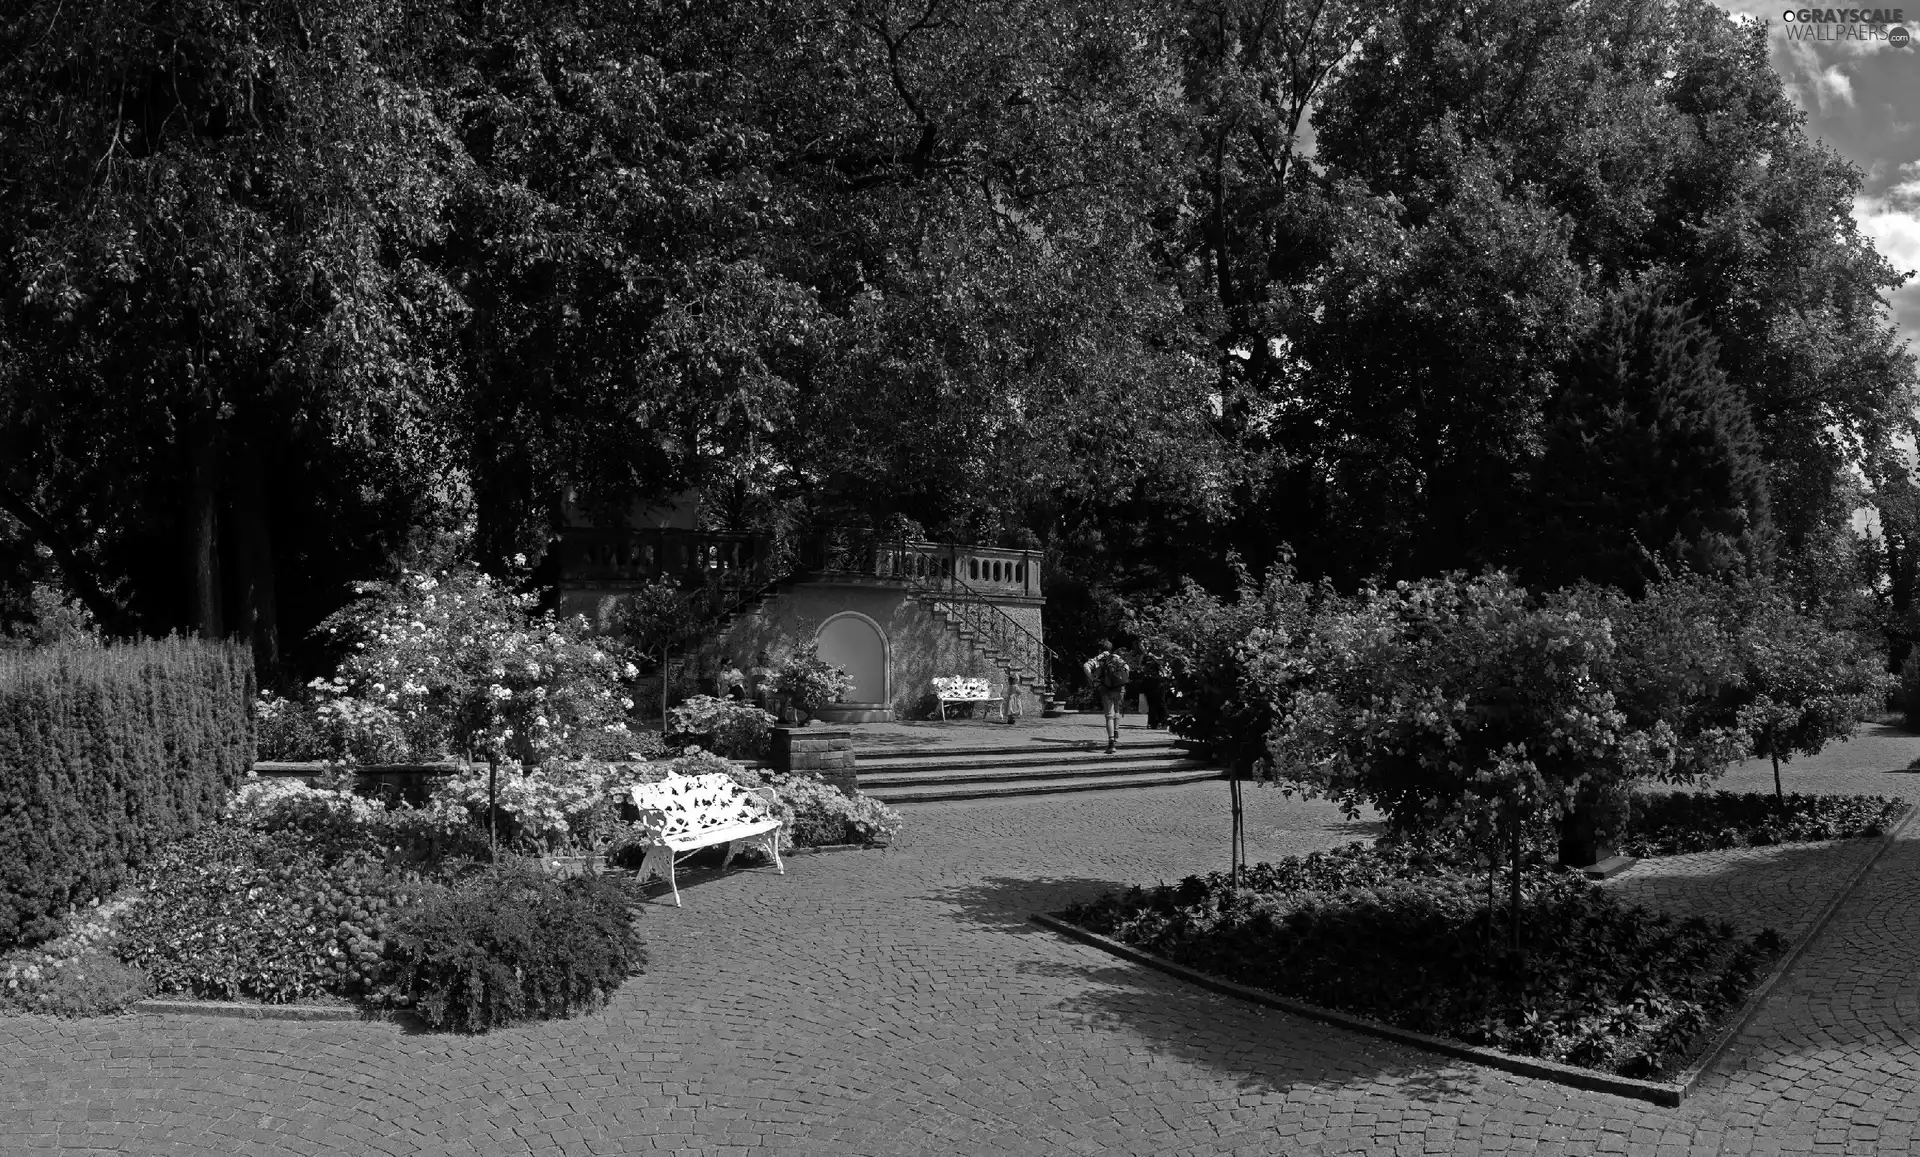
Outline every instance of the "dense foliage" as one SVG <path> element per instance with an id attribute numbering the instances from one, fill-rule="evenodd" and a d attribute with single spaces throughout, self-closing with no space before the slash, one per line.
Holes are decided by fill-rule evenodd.
<path id="1" fill-rule="evenodd" d="M 29 0 L 0 15 L 0 619 L 30 615 L 32 584 L 56 582 L 110 631 L 235 628 L 253 641 L 260 665 L 337 608 L 348 579 L 458 537 L 489 566 L 543 550 L 574 515 L 603 520 L 697 486 L 707 526 L 773 532 L 809 522 L 910 517 L 941 538 L 1043 549 L 1051 631 L 1064 654 L 1122 627 L 1128 604 L 1194 577 L 1217 594 L 1235 547 L 1259 570 L 1291 543 L 1300 574 L 1344 589 L 1489 564 L 1512 567 L 1528 581 L 1646 578 L 1629 532 L 1671 563 L 1776 568 L 1798 599 L 1881 585 L 1888 624 L 1913 610 L 1903 485 L 1886 467 L 1908 421 L 1916 377 L 1880 296 L 1901 278 L 1862 238 L 1851 215 L 1862 177 L 1810 137 L 1767 57 L 1765 28 L 1738 23 L 1708 0 L 1321 6 L 1275 18 L 1270 5 L 1244 0 L 934 0 L 930 5 L 185 1 L 145 7 Z M 1865 465 L 1889 514 L 1886 549 L 1860 552 L 1846 529 L 1855 467 Z M 305 675 L 325 661 L 324 646 L 287 646 Z"/>
<path id="2" fill-rule="evenodd" d="M 1276 701 L 1290 690 L 1291 679 L 1261 657 L 1270 653 L 1295 654 L 1305 651 L 1315 624 L 1314 591 L 1297 580 L 1284 558 L 1257 584 L 1244 565 L 1236 565 L 1237 591 L 1232 602 L 1217 597 L 1189 579 L 1181 591 L 1142 609 L 1131 623 L 1147 664 L 1170 674 L 1181 695 L 1182 710 L 1169 721 L 1176 732 L 1205 746 L 1214 756 L 1243 773 L 1266 761 L 1268 737 L 1274 725 Z"/>
<path id="3" fill-rule="evenodd" d="M 497 877 L 481 875 L 438 893 L 401 916 L 394 939 L 395 991 L 432 1026 L 477 1033 L 523 1020 L 562 1017 L 598 1006 L 645 963 L 645 951 L 635 926 L 638 897 L 625 881 L 596 874 L 557 879 L 535 871 L 511 870 Z"/>
<path id="4" fill-rule="evenodd" d="M 395 916 L 421 898 L 429 886 L 417 873 L 389 870 L 371 846 L 288 827 L 268 832 L 225 824 L 172 847 L 145 875 L 142 896 L 122 922 L 118 953 L 127 962 L 148 972 L 154 991 L 225 1000 L 252 999 L 273 1003 L 301 1001 L 325 994 L 360 995 L 387 978 Z"/>
<path id="5" fill-rule="evenodd" d="M 1750 938 L 1700 920 L 1681 921 L 1624 905 L 1574 874 L 1529 873 L 1523 920 L 1528 963 L 1519 977 L 1488 950 L 1489 912 L 1481 880 L 1402 850 L 1352 846 L 1247 869 L 1237 892 L 1223 873 L 1104 897 L 1060 913 L 1069 921 L 1193 968 L 1282 995 L 1423 1032 L 1628 1076 L 1655 1078 L 1680 1068 L 1723 1017 L 1738 1005 L 1783 945 L 1771 931 Z"/>
<path id="6" fill-rule="evenodd" d="M 775 720 L 773 715 L 749 703 L 698 694 L 670 711 L 668 717 L 668 732 L 675 735 L 699 737 L 703 743 L 725 757 L 742 759 L 763 758 L 767 753 Z"/>
<path id="7" fill-rule="evenodd" d="M 250 771 L 254 741 L 247 707 L 253 694 L 251 657 L 242 649 L 226 644 L 173 639 L 147 643 L 0 651 L 0 949 L 53 935 L 65 910 L 112 893 L 145 858 L 217 817 L 234 785 Z"/>
<path id="8" fill-rule="evenodd" d="M 1889 830 L 1908 806 L 1899 798 L 1789 794 L 1782 799 L 1759 793 L 1635 793 L 1631 800 L 1631 818 L 1620 848 L 1626 853 L 1641 856 L 1675 855 L 1729 848 L 1878 836 Z"/>
<path id="9" fill-rule="evenodd" d="M 777 798 L 779 811 L 788 826 L 783 831 L 783 841 L 802 847 L 890 841 L 903 821 L 897 810 L 863 793 L 848 794 L 819 776 L 806 774 L 776 775 L 768 776 L 767 783 Z"/>
<path id="10" fill-rule="evenodd" d="M 1658 777 L 1673 770 L 1678 739 L 1663 720 L 1637 726 L 1617 709 L 1612 693 L 1593 673 L 1615 648 L 1607 623 L 1537 601 L 1502 573 L 1472 579 L 1461 576 L 1364 592 L 1351 606 L 1329 610 L 1305 651 L 1266 647 L 1263 684 L 1276 701 L 1276 723 L 1268 739 L 1274 775 L 1341 801 L 1350 811 L 1370 804 L 1400 833 L 1451 831 L 1496 857 L 1505 849 L 1514 861 L 1541 824 L 1569 814 L 1581 788 Z M 1295 688 L 1294 673 L 1311 670 L 1310 684 Z"/>

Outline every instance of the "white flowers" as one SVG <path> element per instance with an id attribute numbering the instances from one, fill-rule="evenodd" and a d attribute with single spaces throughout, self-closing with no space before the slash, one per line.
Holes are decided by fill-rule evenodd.
<path id="1" fill-rule="evenodd" d="M 634 706 L 634 702 L 631 698 L 623 697 L 619 701 L 623 709 L 631 711 Z M 624 730 L 624 723 L 620 727 Z"/>
<path id="2" fill-rule="evenodd" d="M 624 665 L 622 672 L 624 678 L 631 679 L 635 678 L 640 674 L 638 669 L 633 663 L 629 662 Z"/>

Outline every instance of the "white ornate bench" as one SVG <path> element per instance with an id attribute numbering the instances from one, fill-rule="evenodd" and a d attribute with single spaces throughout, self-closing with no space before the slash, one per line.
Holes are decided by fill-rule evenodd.
<path id="1" fill-rule="evenodd" d="M 940 717 L 944 722 L 948 705 L 987 703 L 989 712 L 994 708 L 998 708 L 1003 719 L 1007 718 L 1006 695 L 1001 692 L 996 692 L 987 680 L 970 677 L 942 677 L 933 679 L 933 687 Z"/>
<path id="2" fill-rule="evenodd" d="M 764 799 L 725 774 L 714 773 L 693 777 L 674 775 L 656 783 L 632 785 L 631 797 L 649 837 L 638 879 L 643 883 L 656 877 L 667 879 L 677 907 L 681 904 L 674 873 L 676 861 L 701 848 L 726 843 L 727 851 L 722 867 L 730 863 L 739 843 L 759 844 L 769 853 L 778 872 L 785 874 L 778 847 L 781 821 Z"/>

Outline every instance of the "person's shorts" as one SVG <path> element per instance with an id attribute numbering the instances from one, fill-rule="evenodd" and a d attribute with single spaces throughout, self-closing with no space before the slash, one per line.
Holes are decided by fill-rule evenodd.
<path id="1" fill-rule="evenodd" d="M 1125 695 L 1124 690 L 1108 690 L 1102 689 L 1100 693 L 1104 714 L 1117 715 L 1121 714 L 1122 703 Z"/>

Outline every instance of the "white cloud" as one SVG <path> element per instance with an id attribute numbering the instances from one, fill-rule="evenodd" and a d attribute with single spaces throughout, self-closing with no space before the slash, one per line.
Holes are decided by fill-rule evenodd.
<path id="1" fill-rule="evenodd" d="M 1885 196 L 1873 197 L 1862 194 L 1855 197 L 1853 215 L 1861 231 L 1892 264 L 1903 270 L 1920 269 L 1920 177 L 1893 187 Z"/>

